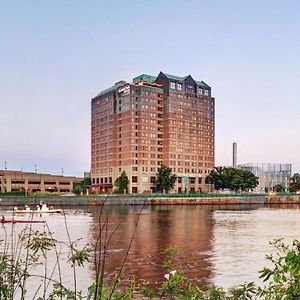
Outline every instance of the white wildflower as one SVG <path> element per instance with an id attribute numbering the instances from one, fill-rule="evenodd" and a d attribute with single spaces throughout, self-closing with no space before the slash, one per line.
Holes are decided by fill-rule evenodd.
<path id="1" fill-rule="evenodd" d="M 165 277 L 168 281 L 170 277 L 170 274 L 168 273 L 164 275 L 164 279 Z"/>
<path id="2" fill-rule="evenodd" d="M 177 271 L 175 270 L 174 270 L 169 273 L 173 276 L 174 276 Z"/>

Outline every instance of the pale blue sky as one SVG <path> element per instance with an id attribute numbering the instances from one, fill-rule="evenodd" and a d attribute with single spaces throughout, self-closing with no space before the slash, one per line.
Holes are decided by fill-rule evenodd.
<path id="1" fill-rule="evenodd" d="M 0 165 L 3 170 L 5 159 L 10 169 L 33 171 L 36 163 L 40 172 L 60 173 L 63 167 L 66 174 L 81 176 L 84 170 L 90 169 L 90 99 L 103 89 L 120 80 L 129 80 L 142 73 L 156 75 L 161 71 L 180 76 L 191 74 L 196 80 L 203 80 L 211 86 L 216 100 L 216 165 L 230 165 L 232 160 L 232 141 L 238 141 L 238 163 L 263 162 L 292 163 L 294 172 L 300 172 L 300 139 L 298 135 L 300 128 L 299 116 L 300 112 L 300 1 L 170 1 L 164 0 L 140 1 L 6 1 L 0 0 Z"/>

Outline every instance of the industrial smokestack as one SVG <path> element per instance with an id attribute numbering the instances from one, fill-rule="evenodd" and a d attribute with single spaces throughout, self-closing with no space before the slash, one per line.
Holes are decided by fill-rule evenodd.
<path id="1" fill-rule="evenodd" d="M 233 144 L 233 168 L 236 168 L 237 166 L 237 144 L 235 141 Z"/>

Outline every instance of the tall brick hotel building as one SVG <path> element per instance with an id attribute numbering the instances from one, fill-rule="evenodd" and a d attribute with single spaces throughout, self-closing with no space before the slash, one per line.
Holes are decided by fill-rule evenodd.
<path id="1" fill-rule="evenodd" d="M 154 191 L 154 182 L 157 172 L 161 165 L 169 166 L 178 177 L 174 188 L 175 192 L 192 191 L 206 191 L 205 178 L 214 167 L 215 147 L 215 99 L 211 97 L 211 89 L 205 82 L 194 80 L 191 76 L 179 77 L 160 72 L 157 77 L 143 74 L 133 79 L 132 84 L 121 80 L 111 87 L 99 93 L 91 102 L 91 174 L 93 186 L 98 193 L 105 193 L 113 187 L 116 180 L 124 170 L 130 180 L 129 193 L 140 193 Z"/>

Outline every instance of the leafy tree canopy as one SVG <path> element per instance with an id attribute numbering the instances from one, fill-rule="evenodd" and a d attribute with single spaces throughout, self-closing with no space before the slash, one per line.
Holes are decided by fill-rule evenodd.
<path id="1" fill-rule="evenodd" d="M 86 188 L 90 187 L 92 183 L 91 182 L 91 178 L 89 177 L 84 178 L 82 181 L 81 181 L 77 183 L 74 184 L 73 191 L 76 194 L 80 194 L 81 192 L 86 190 Z"/>
<path id="2" fill-rule="evenodd" d="M 273 187 L 274 192 L 280 192 L 278 193 L 283 192 L 285 191 L 285 188 L 280 184 L 278 184 L 274 186 Z"/>
<path id="3" fill-rule="evenodd" d="M 177 178 L 176 175 L 172 174 L 172 169 L 167 166 L 162 165 L 158 172 L 156 176 L 156 182 L 155 180 L 156 189 L 161 192 L 165 191 L 167 193 L 171 190 L 173 189 L 176 179 Z"/>
<path id="4" fill-rule="evenodd" d="M 290 179 L 289 184 L 290 182 L 290 189 L 289 187 L 290 192 L 296 193 L 294 192 L 300 191 L 300 175 L 299 173 L 295 173 Z"/>
<path id="5" fill-rule="evenodd" d="M 123 171 L 120 176 L 120 177 L 117 178 L 115 182 L 116 189 L 116 193 L 120 193 L 120 194 L 124 193 L 124 191 L 128 192 L 128 190 L 129 180 L 127 175 L 125 171 Z"/>
<path id="6" fill-rule="evenodd" d="M 213 184 L 217 190 L 228 189 L 237 191 L 238 190 L 246 191 L 255 188 L 258 184 L 258 177 L 249 171 L 230 167 L 216 167 L 213 171 L 212 170 L 206 179 L 207 183 Z"/>

